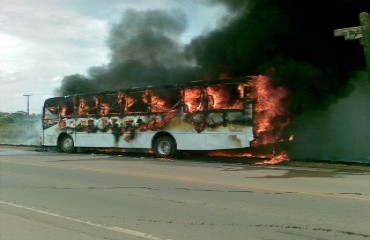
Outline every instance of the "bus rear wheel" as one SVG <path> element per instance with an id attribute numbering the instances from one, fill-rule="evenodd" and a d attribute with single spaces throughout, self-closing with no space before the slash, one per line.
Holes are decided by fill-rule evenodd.
<path id="1" fill-rule="evenodd" d="M 69 153 L 71 153 L 75 151 L 74 143 L 73 139 L 69 136 L 64 136 L 61 140 L 59 146 L 62 152 Z"/>
<path id="2" fill-rule="evenodd" d="M 155 156 L 161 158 L 170 157 L 174 157 L 176 153 L 177 149 L 176 148 L 176 144 L 174 140 L 171 137 L 167 136 L 163 136 L 156 139 L 154 145 Z"/>

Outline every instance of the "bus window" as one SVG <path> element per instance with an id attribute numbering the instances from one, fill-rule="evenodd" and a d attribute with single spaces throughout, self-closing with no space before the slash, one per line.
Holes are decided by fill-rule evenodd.
<path id="1" fill-rule="evenodd" d="M 119 115 L 120 113 L 120 107 L 117 101 L 117 94 L 103 94 L 94 97 L 97 108 L 97 111 L 98 115 L 102 116 L 115 115 Z"/>
<path id="2" fill-rule="evenodd" d="M 148 111 L 148 104 L 146 99 L 143 99 L 145 92 L 141 91 L 142 92 L 134 92 L 127 94 L 125 94 L 125 113 L 129 114 L 132 113 L 147 113 Z"/>
<path id="3" fill-rule="evenodd" d="M 83 96 L 78 99 L 78 104 L 77 109 L 79 118 L 80 117 L 84 117 L 95 116 L 97 115 L 97 111 L 96 100 L 93 96 Z"/>
<path id="4" fill-rule="evenodd" d="M 240 92 L 240 90 L 238 84 L 215 84 L 217 85 L 212 85 L 207 87 L 208 101 L 208 110 L 242 110 L 243 108 L 243 92 Z"/>
<path id="5" fill-rule="evenodd" d="M 148 90 L 145 95 L 144 100 L 145 98 L 148 102 L 150 106 L 150 111 L 154 113 L 168 112 L 169 111 L 175 109 L 179 106 L 180 97 L 180 93 L 179 89 L 157 89 L 153 90 Z"/>
<path id="6" fill-rule="evenodd" d="M 109 114 L 113 115 L 117 115 L 116 116 L 121 114 L 121 108 L 119 103 L 117 94 L 109 94 L 107 95 L 103 95 L 102 98 L 102 102 L 106 104 L 107 107 L 109 107 Z M 106 108 L 105 106 L 104 108 Z"/>
<path id="7" fill-rule="evenodd" d="M 184 103 L 185 111 L 191 113 L 202 111 L 206 110 L 207 94 L 204 87 L 187 87 L 185 88 L 184 89 Z"/>
<path id="8" fill-rule="evenodd" d="M 72 97 L 67 97 L 63 99 L 62 100 L 60 106 L 61 110 L 60 111 L 61 117 L 74 117 L 74 98 Z"/>

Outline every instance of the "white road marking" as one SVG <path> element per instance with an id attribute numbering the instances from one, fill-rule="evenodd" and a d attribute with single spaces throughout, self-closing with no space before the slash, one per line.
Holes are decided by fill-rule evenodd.
<path id="1" fill-rule="evenodd" d="M 0 200 L 0 203 L 6 205 L 26 210 L 55 217 L 70 221 L 100 228 L 102 228 L 113 231 L 137 237 L 152 240 L 172 240 L 170 239 L 165 239 L 148 234 L 147 233 L 141 232 L 134 230 L 123 228 L 115 226 L 107 226 L 102 224 L 96 223 L 86 220 L 78 219 L 65 216 L 59 214 L 37 209 L 32 207 L 29 207 L 18 204 L 12 202 L 8 202 Z"/>

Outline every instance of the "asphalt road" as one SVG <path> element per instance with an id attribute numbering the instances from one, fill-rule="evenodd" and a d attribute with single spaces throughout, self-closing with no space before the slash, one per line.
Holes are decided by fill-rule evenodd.
<path id="1" fill-rule="evenodd" d="M 16 239 L 21 240 L 46 239 L 51 240 L 118 239 L 181 240 L 198 239 L 202 240 L 257 239 L 319 239 L 370 239 L 370 167 L 323 164 L 304 166 L 257 166 L 241 163 L 202 161 L 192 159 L 170 160 L 163 160 L 141 157 L 110 156 L 97 154 L 68 154 L 11 149 L 0 147 L 0 240 Z"/>

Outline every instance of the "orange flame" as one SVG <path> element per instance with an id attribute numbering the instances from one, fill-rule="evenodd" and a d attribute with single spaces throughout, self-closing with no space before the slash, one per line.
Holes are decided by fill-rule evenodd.
<path id="1" fill-rule="evenodd" d="M 207 94 L 202 87 L 191 87 L 189 88 L 185 88 L 184 91 L 184 103 L 186 108 L 189 113 L 192 113 L 196 111 L 202 111 L 204 110 L 206 105 L 205 104 L 207 96 Z"/>
<path id="2" fill-rule="evenodd" d="M 154 93 L 154 91 L 148 90 L 142 95 L 143 102 L 149 104 L 152 113 L 158 113 L 170 110 L 172 106 L 167 102 L 159 96 Z"/>
<path id="3" fill-rule="evenodd" d="M 256 102 L 254 108 L 254 129 L 256 138 L 253 142 L 253 146 L 259 146 L 269 144 L 275 144 L 280 141 L 283 141 L 283 133 L 290 120 L 289 117 L 289 112 L 287 107 L 284 101 L 288 96 L 288 92 L 285 88 L 281 87 L 276 87 L 272 85 L 270 80 L 268 76 L 259 75 L 252 80 L 254 86 Z"/>
<path id="4" fill-rule="evenodd" d="M 87 104 L 85 99 L 83 98 L 81 98 L 79 102 L 78 109 L 78 115 L 81 117 L 86 117 L 88 114 L 88 110 L 89 112 L 90 108 Z"/>
<path id="5" fill-rule="evenodd" d="M 268 76 L 260 75 L 252 78 L 251 87 L 252 87 L 252 91 L 251 95 L 254 100 L 254 120 L 253 120 L 255 140 L 251 144 L 253 149 L 237 150 L 228 150 L 212 151 L 209 155 L 213 156 L 257 158 L 270 158 L 270 160 L 259 162 L 256 164 L 277 164 L 284 161 L 289 160 L 288 153 L 284 151 L 278 154 L 275 154 L 276 145 L 284 141 L 283 133 L 290 121 L 290 116 L 286 102 L 288 95 L 288 90 L 282 87 L 277 87 L 272 84 Z M 257 151 L 255 150 L 259 148 L 263 148 L 263 152 Z M 293 140 L 294 136 L 289 137 L 289 141 Z M 272 152 L 266 150 L 273 148 Z M 226 100 L 230 98 L 230 96 L 226 96 Z M 215 94 L 218 97 L 222 97 Z"/>
<path id="6" fill-rule="evenodd" d="M 270 160 L 260 161 L 262 162 L 258 162 L 255 164 L 262 165 L 273 165 L 277 164 L 290 160 L 290 159 L 287 152 L 285 151 L 282 152 L 276 155 L 274 154 Z"/>
<path id="7" fill-rule="evenodd" d="M 241 96 L 239 88 L 235 89 L 237 91 L 231 91 L 234 86 L 230 86 L 223 84 L 219 84 L 221 85 L 215 85 L 207 87 L 208 101 L 208 109 L 242 109 L 243 105 L 243 95 Z"/>

